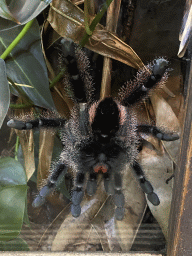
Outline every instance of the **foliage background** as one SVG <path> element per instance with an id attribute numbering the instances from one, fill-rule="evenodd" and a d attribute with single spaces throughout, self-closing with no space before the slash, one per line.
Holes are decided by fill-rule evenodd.
<path id="1" fill-rule="evenodd" d="M 72 54 L 67 47 L 74 47 L 70 39 L 94 52 L 86 51 L 90 58 L 91 71 L 95 84 L 98 99 L 111 94 L 115 96 L 118 88 L 135 75 L 137 69 L 158 56 L 166 56 L 170 61 L 172 70 L 165 87 L 152 95 L 149 100 L 137 109 L 138 118 L 179 133 L 183 115 L 182 109 L 183 103 L 183 82 L 186 66 L 185 61 L 179 59 L 177 55 L 179 44 L 179 32 L 183 15 L 184 2 L 179 0 L 145 1 L 141 0 L 133 1 L 113 1 L 104 17 L 99 16 L 105 6 L 103 1 L 80 1 L 55 0 L 51 1 L 10 0 L 1 2 L 0 9 L 0 82 L 1 124 L 2 128 L 0 134 L 2 143 L 0 165 L 0 223 L 1 227 L 0 238 L 0 250 L 16 250 L 93 251 L 97 250 L 110 251 L 149 250 L 163 250 L 167 236 L 169 213 L 173 181 L 165 182 L 172 174 L 177 167 L 179 142 L 163 143 L 152 138 L 146 138 L 146 144 L 140 155 L 140 160 L 148 177 L 161 199 L 161 205 L 155 208 L 148 201 L 148 208 L 145 197 L 128 167 L 124 175 L 124 188 L 126 200 L 126 212 L 125 219 L 121 222 L 115 221 L 113 216 L 114 208 L 113 200 L 105 194 L 101 183 L 95 196 L 90 200 L 87 196 L 82 203 L 82 209 L 86 209 L 79 219 L 74 220 L 69 212 L 70 204 L 66 186 L 70 188 L 71 176 L 66 178 L 66 184 L 61 182 L 58 192 L 51 196 L 46 205 L 38 209 L 33 209 L 31 205 L 35 195 L 48 175 L 51 163 L 59 154 L 62 148 L 58 136 L 55 132 L 46 130 L 39 131 L 18 131 L 14 133 L 6 127 L 7 116 L 35 116 L 47 110 L 55 111 L 65 118 L 69 117 L 73 102 L 67 94 L 62 78 L 67 67 L 60 68 L 59 58 L 61 54 L 68 55 Z M 26 29 L 23 39 L 16 44 L 9 53 L 5 54 L 6 48 Z M 96 22 L 101 18 L 100 23 L 93 30 L 91 25 L 96 13 L 98 13 Z M 81 95 L 83 88 L 73 87 L 77 95 Z M 142 240 L 146 231 L 148 240 Z M 153 229 L 153 235 L 146 230 Z M 9 144 L 6 140 L 10 135 Z"/>

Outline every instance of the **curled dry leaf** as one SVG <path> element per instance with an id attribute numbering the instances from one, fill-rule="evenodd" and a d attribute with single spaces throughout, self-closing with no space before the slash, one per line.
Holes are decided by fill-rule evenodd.
<path id="1" fill-rule="evenodd" d="M 58 83 L 60 84 L 56 87 L 53 88 L 55 89 L 51 92 L 53 99 L 54 103 L 58 112 L 62 117 L 67 118 L 70 116 L 70 110 L 72 107 L 73 106 L 72 103 L 69 98 L 65 97 L 67 96 L 64 97 L 65 93 L 65 91 L 62 85 L 62 83 Z"/>
<path id="2" fill-rule="evenodd" d="M 156 119 L 156 123 L 157 127 L 162 127 L 165 131 L 170 132 L 174 132 L 180 134 L 181 131 L 180 126 L 178 119 L 170 106 L 163 98 L 164 97 L 159 96 L 155 93 L 153 93 L 152 97 L 151 95 L 151 100 L 153 108 L 155 113 Z M 171 142 L 163 141 L 162 142 L 171 159 L 176 163 L 178 162 L 178 156 L 180 144 L 180 140 L 176 140 Z"/>
<path id="3" fill-rule="evenodd" d="M 160 199 L 160 206 L 153 206 L 149 201 L 148 204 L 153 215 L 156 219 L 161 227 L 165 237 L 167 240 L 168 232 L 168 227 L 169 215 L 171 204 L 172 192 L 173 180 L 168 181 L 174 172 L 174 163 L 177 163 L 180 143 L 180 140 L 179 140 L 169 142 L 165 141 L 161 142 L 163 146 L 164 150 L 161 150 L 161 154 L 156 150 L 148 145 L 148 147 L 145 146 L 140 154 L 141 162 L 147 177 L 153 186 L 155 191 L 158 195 Z M 168 132 L 175 132 L 180 134 L 180 127 L 178 119 L 169 104 L 165 101 L 163 97 L 159 96 L 155 93 L 152 94 L 151 100 L 154 111 L 156 118 L 156 125 L 161 128 Z"/>
<path id="4" fill-rule="evenodd" d="M 144 213 L 145 212 L 146 202 L 144 195 L 139 186 L 136 180 L 131 173 L 130 169 L 126 169 L 123 180 L 125 181 L 123 186 L 125 197 L 125 218 L 121 221 L 116 221 L 114 217 L 114 208 L 115 208 L 113 200 L 111 196 L 107 196 L 103 186 L 103 181 L 99 184 L 96 194 L 92 197 L 85 197 L 82 203 L 82 211 L 80 216 L 76 219 L 69 214 L 64 220 L 59 229 L 52 244 L 52 251 L 75 251 L 85 251 L 96 250 L 99 244 L 101 244 L 103 251 L 128 251 L 131 247 L 136 235 Z"/>
<path id="5" fill-rule="evenodd" d="M 117 235 L 118 240 L 121 247 L 122 251 L 128 251 L 130 250 L 135 238 L 140 225 L 143 218 L 143 214 L 145 213 L 146 203 L 145 197 L 143 192 L 140 187 L 136 179 L 133 175 L 131 168 L 127 166 L 124 171 L 122 179 L 123 181 L 123 191 L 125 198 L 125 215 L 123 220 L 121 221 L 117 221 L 116 219 L 115 223 Z"/>
<path id="6" fill-rule="evenodd" d="M 19 136 L 19 141 L 21 145 L 24 159 L 25 169 L 27 177 L 27 180 L 29 180 L 33 174 L 35 170 L 35 163 L 34 144 L 34 138 L 33 131 L 31 130 L 27 131 L 17 130 L 15 129 L 16 134 Z M 18 109 L 13 113 L 21 119 L 22 119 L 28 116 L 33 117 L 33 113 L 25 109 Z M 20 97 L 18 100 L 18 104 L 24 103 Z"/>
<path id="7" fill-rule="evenodd" d="M 93 221 L 92 223 L 93 227 L 97 232 L 100 239 L 101 244 L 103 251 L 108 252 L 116 252 L 121 251 L 121 249 L 117 236 L 114 213 L 115 207 L 114 202 L 112 196 L 109 196 L 105 202 L 105 203 L 101 209 L 97 216 Z"/>
<path id="8" fill-rule="evenodd" d="M 81 214 L 78 218 L 74 218 L 71 214 L 71 212 L 64 220 L 59 229 L 52 244 L 52 251 L 59 251 L 74 250 L 74 245 L 77 251 L 78 250 L 87 250 L 89 242 L 90 235 L 90 231 L 92 227 L 91 223 L 94 218 L 96 217 L 107 197 L 102 184 L 100 181 L 99 184 L 97 191 L 95 195 L 91 197 L 84 197 L 84 199 L 81 204 L 82 208 L 81 209 Z M 85 245 L 82 247 L 83 246 L 78 247 L 78 245 Z"/>
<path id="9" fill-rule="evenodd" d="M 155 217 L 159 224 L 161 228 L 166 239 L 167 239 L 168 233 L 168 225 L 170 208 L 171 204 L 172 192 L 172 179 L 168 182 L 166 182 L 171 176 L 173 173 L 173 166 L 172 162 L 166 153 L 162 156 L 163 155 L 159 156 L 157 151 L 154 150 L 147 147 L 144 147 L 142 151 L 140 156 L 141 158 L 141 164 L 144 170 L 148 180 L 150 181 L 153 187 L 155 192 L 158 196 L 160 200 L 160 204 L 157 206 L 152 205 L 147 199 L 148 203 L 148 204 L 151 211 L 154 217 Z"/>
<path id="10" fill-rule="evenodd" d="M 33 174 L 35 170 L 35 166 L 34 151 L 34 147 L 33 132 L 32 130 L 28 131 L 25 131 L 15 130 L 17 134 L 19 137 L 20 143 L 21 145 L 24 158 L 25 168 L 26 173 L 27 177 L 27 180 L 29 180 Z"/>
<path id="11" fill-rule="evenodd" d="M 86 45 L 87 48 L 100 54 L 104 56 L 109 57 L 122 62 L 128 65 L 137 69 L 144 66 L 141 60 L 131 47 L 125 43 L 112 33 L 106 30 L 102 25 L 98 24 L 91 37 Z M 69 38 L 73 40 L 74 42 L 79 43 L 81 40 L 85 30 L 84 27 L 84 14 L 82 10 L 78 7 L 74 5 L 69 1 L 65 0 L 59 1 L 53 0 L 48 16 L 48 20 L 55 31 L 63 37 Z"/>
<path id="12" fill-rule="evenodd" d="M 37 186 L 42 185 L 42 180 L 44 180 L 48 177 L 52 156 L 53 147 L 54 143 L 55 132 L 53 130 L 49 131 L 51 130 L 42 129 L 44 130 L 40 130 L 39 147 L 39 158 L 38 171 L 37 182 Z"/>

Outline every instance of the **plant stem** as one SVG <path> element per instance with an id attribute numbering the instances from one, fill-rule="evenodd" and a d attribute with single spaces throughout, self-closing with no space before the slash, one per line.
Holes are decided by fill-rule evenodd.
<path id="1" fill-rule="evenodd" d="M 15 151 L 15 160 L 19 161 L 18 160 L 18 156 L 17 158 L 18 153 L 19 141 L 19 137 L 18 134 L 16 138 Z"/>
<path id="2" fill-rule="evenodd" d="M 7 48 L 4 52 L 0 57 L 0 59 L 1 57 L 4 61 L 5 59 L 11 52 L 20 41 L 25 35 L 32 25 L 34 21 L 34 19 L 30 21 L 23 27 L 23 29 L 22 30 L 14 40 Z"/>
<path id="3" fill-rule="evenodd" d="M 90 21 L 89 16 L 88 5 L 88 1 L 90 0 L 84 0 L 84 18 L 85 30 L 87 34 L 91 36 L 92 34 L 92 32 L 89 27 L 89 19 Z"/>
<path id="4" fill-rule="evenodd" d="M 51 82 L 49 86 L 50 89 L 52 89 L 55 85 L 62 77 L 66 70 L 66 67 L 64 67 L 59 73 Z"/>
<path id="5" fill-rule="evenodd" d="M 80 44 L 81 47 L 84 47 L 88 40 L 92 34 L 96 26 L 100 21 L 107 9 L 113 0 L 106 0 L 106 1 L 103 5 L 101 10 L 97 14 L 93 20 L 89 27 L 89 29 L 91 32 L 91 33 L 89 32 L 89 34 L 86 32 L 83 37 L 79 44 Z"/>

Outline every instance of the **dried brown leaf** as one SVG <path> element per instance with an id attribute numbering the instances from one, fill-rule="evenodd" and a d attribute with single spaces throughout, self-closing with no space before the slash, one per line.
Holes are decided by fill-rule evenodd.
<path id="1" fill-rule="evenodd" d="M 39 160 L 38 171 L 37 182 L 37 186 L 38 186 L 42 185 L 42 181 L 44 181 L 48 176 L 51 162 L 52 156 L 53 147 L 54 143 L 55 132 L 51 130 L 44 129 L 40 131 L 39 145 Z"/>
<path id="2" fill-rule="evenodd" d="M 108 252 L 116 252 L 121 251 L 121 248 L 118 241 L 115 223 L 115 219 L 114 214 L 115 207 L 112 196 L 109 196 L 100 211 L 98 215 L 94 220 L 92 223 L 94 228 L 97 230 L 99 236 L 103 251 Z"/>
<path id="3" fill-rule="evenodd" d="M 85 250 L 87 251 L 92 250 L 98 246 L 98 237 L 104 251 L 117 251 L 121 250 L 126 251 L 130 250 L 145 211 L 146 203 L 145 197 L 136 180 L 128 168 L 123 177 L 124 184 L 123 185 L 123 189 L 125 196 L 126 203 L 125 204 L 125 217 L 123 221 L 116 221 L 114 218 L 114 203 L 111 197 L 107 196 L 103 186 L 103 182 L 101 182 L 95 195 L 91 197 L 85 196 L 83 202 L 81 203 L 82 207 L 81 215 L 77 218 L 72 217 L 70 213 L 61 225 L 53 242 L 52 247 L 52 251 L 57 251 L 74 250 L 75 245 L 75 250 L 80 251 Z M 94 236 L 92 235 L 93 230 L 94 228 L 96 232 Z"/>
<path id="4" fill-rule="evenodd" d="M 151 135 L 147 134 L 141 134 L 141 137 L 146 141 L 152 144 L 155 149 L 158 150 L 159 154 L 164 154 L 164 150 L 165 151 L 162 144 L 158 139 Z"/>
<path id="5" fill-rule="evenodd" d="M 111 76 L 112 62 L 110 58 L 106 57 L 104 57 L 103 64 L 103 69 L 102 78 L 101 87 L 100 98 L 101 100 L 111 95 Z"/>
<path id="6" fill-rule="evenodd" d="M 171 203 L 172 195 L 172 186 L 173 180 L 170 180 L 167 184 L 166 180 L 170 178 L 173 173 L 173 163 L 172 161 L 166 153 L 162 156 L 158 156 L 158 152 L 146 147 L 144 147 L 140 154 L 141 160 L 140 162 L 145 172 L 147 178 L 151 183 L 153 187 L 155 192 L 158 196 L 160 200 L 160 204 L 157 206 L 155 206 L 148 201 L 148 205 L 154 217 L 155 217 L 159 224 L 166 239 L 167 239 L 168 235 L 168 229 L 169 215 Z"/>
<path id="7" fill-rule="evenodd" d="M 115 222 L 115 218 L 113 217 L 107 221 L 104 226 L 106 235 L 107 236 L 108 244 L 110 251 L 114 252 L 118 252 L 122 251 L 122 249 L 119 243 L 118 238 L 116 227 Z"/>
<path id="8" fill-rule="evenodd" d="M 16 130 L 16 132 L 19 137 L 20 143 L 21 145 L 24 158 L 25 168 L 26 173 L 27 177 L 27 180 L 29 180 L 33 174 L 35 170 L 34 150 L 33 132 L 32 130 L 28 131 L 22 131 Z"/>
<path id="9" fill-rule="evenodd" d="M 170 106 L 163 98 L 164 97 L 158 96 L 155 92 L 151 97 L 152 106 L 153 106 L 156 118 L 156 123 L 157 127 L 163 128 L 165 131 L 170 132 L 174 132 L 180 134 L 181 131 L 180 126 L 178 119 Z M 163 141 L 162 142 L 171 159 L 176 163 L 178 162 L 178 156 L 180 144 L 180 140 L 176 140 L 171 142 Z"/>
<path id="10" fill-rule="evenodd" d="M 65 118 L 68 118 L 70 114 L 70 107 L 71 109 L 73 105 L 72 105 L 70 101 L 70 105 L 68 99 L 65 101 L 65 99 L 67 98 L 63 97 L 64 93 L 65 93 L 64 88 L 59 89 L 58 86 L 56 87 L 53 88 L 55 89 L 51 92 L 53 99 L 54 103 L 59 114 Z"/>
<path id="11" fill-rule="evenodd" d="M 115 59 L 124 63 L 137 69 L 143 66 L 143 64 L 141 60 L 131 47 L 126 44 L 122 41 L 116 36 L 112 33 L 106 30 L 102 25 L 98 24 L 92 36 L 86 45 L 86 47 L 102 55 Z M 84 20 L 84 14 L 82 10 L 78 7 L 74 5 L 69 1 L 65 0 L 66 1 L 58 1 L 54 0 L 49 11 L 48 20 L 55 31 L 62 36 L 68 38 L 72 39 L 74 42 L 79 43 L 84 35 L 84 26 L 83 28 Z"/>
<path id="12" fill-rule="evenodd" d="M 43 25 L 43 27 L 41 33 L 41 40 L 42 50 L 46 64 L 48 71 L 48 75 L 50 80 L 54 79 L 55 75 L 55 73 L 48 59 L 47 58 L 46 53 L 44 47 L 46 43 L 46 45 L 49 44 L 53 44 L 55 41 L 53 37 L 53 34 L 57 34 L 58 35 L 55 31 L 55 33 L 53 33 L 54 31 L 50 26 L 48 22 L 46 20 Z M 49 34 L 48 38 L 45 36 L 48 34 L 49 32 Z M 48 41 L 49 38 L 50 43 L 46 42 Z"/>
<path id="13" fill-rule="evenodd" d="M 77 218 L 72 217 L 71 213 L 70 213 L 61 225 L 56 235 L 52 244 L 52 251 L 63 251 L 68 250 L 72 247 L 74 251 L 74 245 L 83 245 L 85 246 L 81 247 L 76 246 L 76 250 L 84 250 L 89 247 L 90 229 L 91 231 L 92 226 L 91 222 L 98 214 L 107 197 L 107 196 L 101 183 L 99 184 L 96 194 L 92 197 L 84 196 L 84 199 L 81 204 L 82 208 L 81 209 L 81 215 Z"/>
<path id="14" fill-rule="evenodd" d="M 84 3 L 84 0 L 72 0 L 71 2 L 74 4 L 79 5 Z"/>
<path id="15" fill-rule="evenodd" d="M 60 38 L 62 37 L 51 27 L 49 22 L 46 20 L 43 25 L 43 27 L 41 33 L 41 37 L 42 45 L 44 53 L 45 56 L 45 52 L 52 46 L 53 46 L 56 41 Z"/>
<path id="16" fill-rule="evenodd" d="M 33 130 L 27 131 L 15 130 L 16 133 L 19 137 L 19 141 L 21 145 L 24 159 L 26 175 L 27 175 L 27 180 L 29 180 L 33 174 L 35 170 L 35 165 L 34 146 Z M 14 115 L 18 117 L 18 119 L 25 119 L 25 116 L 30 116 L 32 117 L 33 115 L 30 109 L 18 109 L 14 111 Z M 18 104 L 22 104 L 23 102 L 21 98 L 18 98 Z"/>
<path id="17" fill-rule="evenodd" d="M 133 243 L 140 225 L 143 218 L 143 214 L 145 213 L 146 203 L 145 197 L 143 192 L 140 187 L 137 180 L 136 179 L 133 175 L 132 170 L 128 166 L 124 171 L 123 178 L 122 176 L 123 184 L 123 191 L 125 198 L 125 215 L 123 220 L 121 221 L 115 221 L 116 230 L 117 234 L 117 238 L 121 247 L 122 251 L 129 251 Z"/>

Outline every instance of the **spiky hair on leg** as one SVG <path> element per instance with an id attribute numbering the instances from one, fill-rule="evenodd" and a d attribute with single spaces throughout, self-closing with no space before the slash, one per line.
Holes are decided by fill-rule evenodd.
<path id="1" fill-rule="evenodd" d="M 149 96 L 149 95 L 154 89 L 158 87 L 162 87 L 165 83 L 168 77 L 168 61 L 164 58 L 158 58 L 153 61 L 139 70 L 134 80 L 126 83 L 120 90 L 118 95 L 119 99 L 119 100 L 122 104 L 122 105 L 131 107 L 131 106 L 136 104 L 142 100 Z"/>
<path id="2" fill-rule="evenodd" d="M 86 94 L 87 103 L 90 104 L 94 101 L 94 93 L 93 80 L 89 72 L 90 64 L 90 62 L 83 49 L 79 46 L 78 46 L 76 47 L 75 48 L 75 52 L 77 63 L 77 64 L 80 74 L 85 86 L 85 90 Z"/>
<path id="3" fill-rule="evenodd" d="M 76 89 L 81 91 L 83 98 L 88 104 L 89 105 L 95 100 L 94 96 L 94 92 L 93 79 L 90 73 L 90 62 L 86 54 L 83 49 L 79 46 L 73 43 L 72 47 L 73 51 L 73 53 L 69 53 L 69 57 L 68 55 L 67 57 L 65 53 L 61 53 L 60 52 L 58 61 L 59 63 L 59 67 L 58 65 L 59 70 L 63 69 L 64 65 L 66 68 L 66 70 L 63 76 L 63 78 L 62 82 L 64 86 L 66 92 L 68 96 L 72 99 L 74 103 L 78 103 L 78 98 L 75 96 L 76 94 Z M 75 90 L 74 84 L 76 88 Z"/>
<path id="4" fill-rule="evenodd" d="M 21 114 L 17 116 L 10 117 L 10 119 L 7 124 L 10 128 L 12 128 L 20 130 L 26 130 L 43 128 L 44 129 L 53 129 L 54 132 L 55 128 L 62 128 L 64 125 L 66 121 L 67 120 L 61 117 L 58 112 L 50 111 L 46 110 L 46 111 L 39 114 L 35 114 L 32 112 L 31 112 L 27 114 Z"/>
<path id="5" fill-rule="evenodd" d="M 67 64 L 68 64 L 66 58 L 65 58 L 63 53 L 60 53 L 59 56 L 58 60 L 59 66 L 58 65 L 59 70 L 63 70 L 61 69 L 65 68 L 65 71 L 62 78 L 62 83 L 64 87 L 64 89 L 67 95 L 70 99 L 72 99 L 73 102 L 76 103 L 77 99 L 76 99 L 72 85 L 70 79 L 70 73 L 69 75 Z"/>

